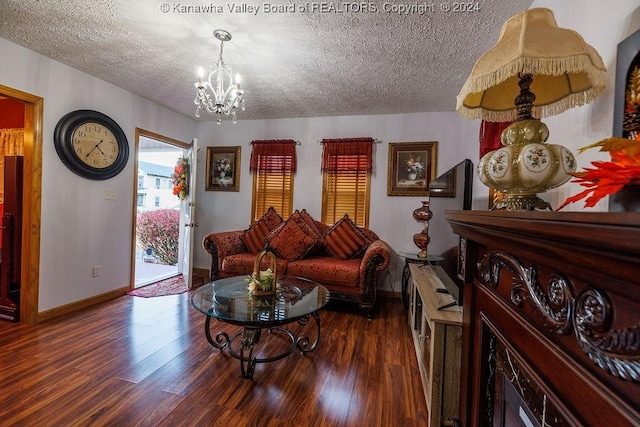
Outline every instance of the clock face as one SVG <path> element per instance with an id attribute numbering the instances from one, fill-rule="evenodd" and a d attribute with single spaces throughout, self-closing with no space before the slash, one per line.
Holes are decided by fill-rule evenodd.
<path id="1" fill-rule="evenodd" d="M 72 136 L 73 146 L 73 151 L 78 157 L 80 161 L 91 167 L 99 169 L 106 168 L 114 164 L 118 157 L 119 151 L 118 141 L 112 131 L 100 123 L 92 122 L 85 122 L 77 127 L 73 132 Z"/>
<path id="2" fill-rule="evenodd" d="M 101 180 L 111 178 L 123 170 L 128 160 L 129 148 L 126 136 L 118 124 L 109 117 L 96 111 L 88 110 L 76 110 L 67 114 L 60 119 L 54 131 L 54 142 L 57 153 L 64 164 L 72 171 L 78 175 L 88 179 Z"/>

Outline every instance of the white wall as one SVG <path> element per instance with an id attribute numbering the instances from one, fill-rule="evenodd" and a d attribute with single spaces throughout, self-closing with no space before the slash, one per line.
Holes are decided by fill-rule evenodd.
<path id="1" fill-rule="evenodd" d="M 575 154 L 579 171 L 591 166 L 593 160 L 609 160 L 609 156 L 592 149 L 578 155 L 578 148 L 611 136 L 613 131 L 613 112 L 616 64 L 616 53 L 617 45 L 640 28 L 640 3 L 636 0 L 617 0 L 613 2 L 594 0 L 583 1 L 579 0 L 556 1 L 552 0 L 534 0 L 532 7 L 545 7 L 553 10 L 558 26 L 575 30 L 600 54 L 607 69 L 607 85 L 605 91 L 589 105 L 569 110 L 557 116 L 543 119 L 550 131 L 549 142 L 564 145 Z M 554 207 L 558 207 L 566 198 L 582 191 L 582 187 L 571 182 L 551 191 L 545 198 Z M 584 200 L 568 206 L 563 211 L 579 211 L 584 209 Z M 604 198 L 593 210 L 600 211 L 608 211 L 608 198 Z"/>
<path id="2" fill-rule="evenodd" d="M 122 89 L 0 38 L 0 56 L 2 63 L 0 70 L 0 84 L 44 98 L 41 238 L 39 312 L 105 293 L 112 290 L 128 286 L 130 282 L 132 225 L 135 182 L 133 165 L 135 128 L 140 127 L 169 137 L 188 142 L 194 137 L 196 122 Z M 52 137 L 56 123 L 64 114 L 77 109 L 92 109 L 102 112 L 114 119 L 126 133 L 130 147 L 130 156 L 125 170 L 115 177 L 105 181 L 91 181 L 75 175 L 65 167 L 56 154 Z M 116 201 L 104 200 L 106 190 L 115 191 Z M 92 278 L 92 268 L 100 264 L 102 272 L 98 278 Z"/>

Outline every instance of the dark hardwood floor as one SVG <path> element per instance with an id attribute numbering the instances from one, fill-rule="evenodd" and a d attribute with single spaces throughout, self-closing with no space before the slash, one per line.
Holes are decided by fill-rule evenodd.
<path id="1" fill-rule="evenodd" d="M 88 425 L 137 426 L 210 426 L 426 426 L 427 411 L 405 311 L 399 299 L 383 299 L 375 319 L 369 322 L 364 314 L 347 311 L 344 306 L 331 306 L 321 311 L 322 337 L 317 349 L 305 355 L 295 352 L 283 360 L 257 365 L 253 380 L 241 379 L 238 360 L 209 346 L 204 335 L 205 316 L 193 309 L 186 294 L 153 298 L 125 296 L 66 318 L 31 326 L 0 322 L 0 426 L 84 426 Z M 212 322 L 212 332 L 223 330 L 231 332 L 238 328 L 219 322 Z M 267 350 L 278 343 L 271 338 L 260 343 Z"/>

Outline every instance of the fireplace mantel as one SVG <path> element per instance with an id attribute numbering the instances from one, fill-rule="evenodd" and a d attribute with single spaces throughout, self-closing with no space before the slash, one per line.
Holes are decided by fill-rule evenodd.
<path id="1" fill-rule="evenodd" d="M 460 273 L 464 280 L 463 356 L 461 378 L 460 422 L 463 426 L 510 425 L 510 416 L 525 418 L 534 425 L 640 425 L 640 213 L 579 213 L 480 211 L 447 211 L 446 217 L 454 231 L 461 236 Z"/>

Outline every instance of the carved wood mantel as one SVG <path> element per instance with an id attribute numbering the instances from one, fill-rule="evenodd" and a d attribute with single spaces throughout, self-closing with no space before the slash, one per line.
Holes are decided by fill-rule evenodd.
<path id="1" fill-rule="evenodd" d="M 464 297 L 463 348 L 461 395 L 461 424 L 465 426 L 505 425 L 510 390 L 516 390 L 532 419 L 542 425 L 640 425 L 640 213 L 578 213 L 479 211 L 447 211 L 446 217 L 455 232 L 463 238 L 461 270 L 465 281 Z"/>

